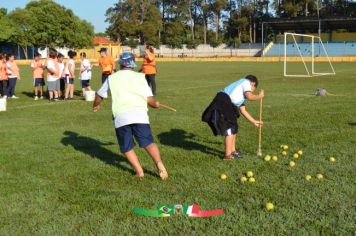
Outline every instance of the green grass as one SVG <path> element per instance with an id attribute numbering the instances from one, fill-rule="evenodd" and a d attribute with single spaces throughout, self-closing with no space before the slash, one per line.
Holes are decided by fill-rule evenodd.
<path id="1" fill-rule="evenodd" d="M 177 114 L 162 109 L 149 111 L 152 130 L 170 175 L 169 180 L 164 182 L 158 178 L 152 161 L 142 149 L 136 149 L 147 175 L 142 182 L 132 176 L 132 169 L 119 152 L 111 120 L 111 101 L 105 101 L 100 112 L 95 114 L 91 112 L 91 104 L 81 100 L 69 102 L 50 103 L 46 101 L 34 101 L 32 97 L 32 82 L 29 66 L 22 66 L 22 78 L 16 89 L 20 100 L 8 100 L 8 112 L 0 112 L 0 235 L 61 235 L 65 234 L 124 235 L 190 234 L 199 235 L 273 235 L 354 235 L 356 231 L 355 192 L 356 117 L 355 100 L 356 78 L 354 64 L 334 63 L 338 75 L 312 78 L 282 78 L 282 64 L 274 63 L 159 63 L 158 100 L 177 109 Z M 206 124 L 201 122 L 201 114 L 218 90 L 249 73 L 255 74 L 260 80 L 260 87 L 265 89 L 264 109 L 263 154 L 278 154 L 278 162 L 265 162 L 255 156 L 258 131 L 243 118 L 239 120 L 240 128 L 237 145 L 246 155 L 245 159 L 229 162 L 222 161 L 223 151 L 223 137 L 214 137 Z M 189 204 L 198 203 L 204 209 L 225 208 L 224 214 L 216 217 L 200 219 L 183 216 L 173 216 L 169 218 L 152 218 L 136 215 L 132 212 L 133 208 L 154 209 L 158 203 L 177 204 Z M 240 185 L 237 180 L 248 170 L 253 170 L 257 183 Z M 293 152 L 302 149 L 304 154 L 293 169 L 287 166 Z M 317 97 L 310 95 L 320 86 L 336 96 Z M 258 116 L 258 102 L 247 102 L 247 108 L 254 117 Z M 290 148 L 289 157 L 281 157 L 279 149 L 279 144 L 288 144 Z M 99 86 L 99 72 L 95 71 L 92 85 L 96 90 Z M 267 201 L 275 205 L 274 212 L 268 212 L 263 208 Z M 315 177 L 319 172 L 324 175 L 324 181 L 317 181 Z M 303 179 L 308 173 L 314 177 L 310 183 Z M 221 173 L 227 174 L 228 178 L 225 182 L 218 178 Z M 333 164 L 327 160 L 333 155 L 338 160 Z M 78 79 L 75 86 L 79 90 Z"/>

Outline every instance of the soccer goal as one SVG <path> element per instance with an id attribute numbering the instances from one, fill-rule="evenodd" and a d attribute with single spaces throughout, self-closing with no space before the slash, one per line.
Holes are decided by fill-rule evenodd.
<path id="1" fill-rule="evenodd" d="M 328 75 L 334 75 L 336 74 L 326 49 L 320 37 L 312 35 L 299 34 L 291 33 L 284 33 L 284 77 L 310 77 Z"/>

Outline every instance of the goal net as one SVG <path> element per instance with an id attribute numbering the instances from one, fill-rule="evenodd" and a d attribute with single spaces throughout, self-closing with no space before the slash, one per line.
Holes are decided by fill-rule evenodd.
<path id="1" fill-rule="evenodd" d="M 289 77 L 308 77 L 328 75 L 334 75 L 336 74 L 325 47 L 320 37 L 312 35 L 299 34 L 291 33 L 284 33 L 284 76 Z"/>

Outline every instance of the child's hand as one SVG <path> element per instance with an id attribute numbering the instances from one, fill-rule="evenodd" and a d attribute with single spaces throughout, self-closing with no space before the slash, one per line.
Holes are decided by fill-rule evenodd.
<path id="1" fill-rule="evenodd" d="M 257 128 L 264 126 L 263 125 L 263 121 L 259 122 L 261 121 L 255 121 L 254 124 Z"/>
<path id="2" fill-rule="evenodd" d="M 259 95 L 259 97 L 260 99 L 264 97 L 264 90 L 262 90 L 264 89 L 260 90 Z"/>
<path id="3" fill-rule="evenodd" d="M 157 100 L 156 102 L 155 104 L 155 108 L 158 108 L 156 109 L 160 108 L 160 104 Z"/>

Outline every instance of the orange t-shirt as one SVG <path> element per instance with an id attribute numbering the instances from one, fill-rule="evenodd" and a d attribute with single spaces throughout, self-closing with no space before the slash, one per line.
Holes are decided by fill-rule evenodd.
<path id="1" fill-rule="evenodd" d="M 144 59 L 143 66 L 142 70 L 143 68 L 143 73 L 146 74 L 155 74 L 157 73 L 155 57 L 154 53 L 148 52 L 149 56 L 153 59 L 151 60 L 149 60 L 148 56 L 145 56 Z"/>
<path id="2" fill-rule="evenodd" d="M 7 73 L 7 66 L 6 62 L 2 61 L 0 61 L 0 80 L 8 80 Z"/>
<path id="3" fill-rule="evenodd" d="M 8 77 L 13 78 L 19 78 L 20 74 L 19 72 L 19 68 L 14 60 L 13 62 L 8 61 L 7 64 L 9 70 L 8 73 Z"/>
<path id="4" fill-rule="evenodd" d="M 115 64 L 113 58 L 111 56 L 107 56 L 105 57 L 100 57 L 99 60 L 99 64 L 101 65 L 102 69 L 102 73 L 105 74 L 111 74 L 115 68 Z"/>
<path id="5" fill-rule="evenodd" d="M 44 77 L 44 66 L 42 62 L 40 61 L 33 61 L 31 65 L 33 72 L 33 78 L 36 79 L 43 79 Z"/>

